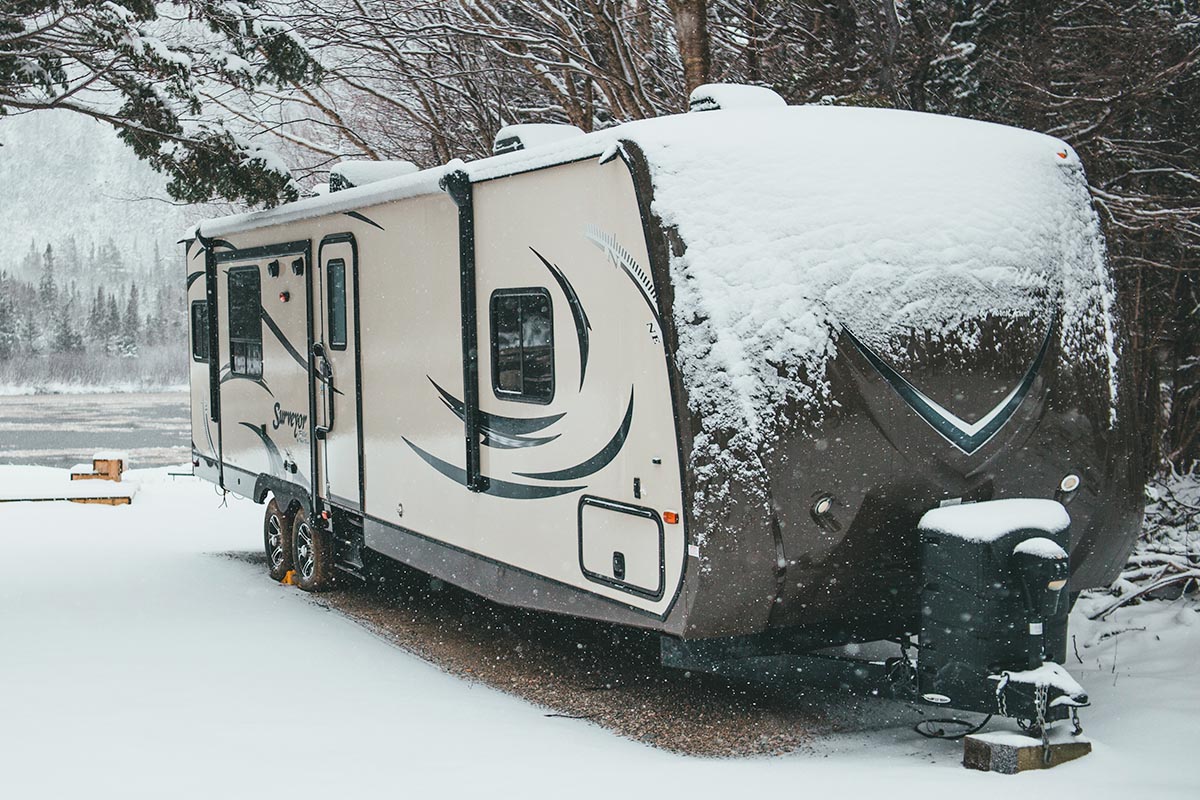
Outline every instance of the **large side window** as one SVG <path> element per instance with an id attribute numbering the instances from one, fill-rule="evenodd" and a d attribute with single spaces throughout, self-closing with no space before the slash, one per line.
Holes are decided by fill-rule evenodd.
<path id="1" fill-rule="evenodd" d="M 327 301 L 328 339 L 331 349 L 344 350 L 347 346 L 346 275 L 345 261 L 339 258 L 330 260 L 326 265 L 327 274 L 326 289 L 328 296 Z"/>
<path id="2" fill-rule="evenodd" d="M 544 404 L 551 402 L 554 394 L 553 318 L 551 299 L 547 290 L 542 288 L 496 290 L 492 295 L 490 303 L 493 389 L 498 398 Z"/>
<path id="3" fill-rule="evenodd" d="M 231 360 L 231 372 L 236 375 L 254 378 L 262 377 L 262 335 L 260 287 L 260 276 L 257 266 L 231 269 L 228 274 L 229 298 L 229 337 Z"/>
<path id="4" fill-rule="evenodd" d="M 192 356 L 195 361 L 207 363 L 209 359 L 209 323 L 206 300 L 193 301 L 190 308 L 191 320 L 191 332 Z"/>

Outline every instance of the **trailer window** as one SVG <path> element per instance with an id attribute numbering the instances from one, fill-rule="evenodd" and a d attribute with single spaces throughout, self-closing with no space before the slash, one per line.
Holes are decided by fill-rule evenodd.
<path id="1" fill-rule="evenodd" d="M 503 399 L 546 404 L 552 400 L 554 392 L 553 324 L 551 297 L 545 288 L 498 290 L 492 294 L 490 306 L 491 318 L 492 368 L 493 387 L 496 395 Z"/>
<path id="2" fill-rule="evenodd" d="M 194 360 L 200 362 L 208 362 L 209 356 L 209 330 L 207 306 L 207 301 L 193 301 L 191 305 L 191 320 L 192 354 Z"/>
<path id="3" fill-rule="evenodd" d="M 328 296 L 327 302 L 328 338 L 330 347 L 339 350 L 344 350 L 347 345 L 345 274 L 345 263 L 343 259 L 332 259 L 326 265 L 327 275 L 326 288 Z"/>
<path id="4" fill-rule="evenodd" d="M 228 274 L 229 298 L 229 322 L 230 366 L 232 374 L 256 379 L 262 376 L 262 337 L 260 283 L 258 266 L 231 269 Z"/>

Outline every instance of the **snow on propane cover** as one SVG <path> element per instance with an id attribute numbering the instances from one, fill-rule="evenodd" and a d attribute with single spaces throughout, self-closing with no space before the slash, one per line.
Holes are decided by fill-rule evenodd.
<path id="1" fill-rule="evenodd" d="M 685 252 L 672 254 L 670 267 L 679 340 L 677 355 L 692 410 L 703 420 L 692 461 L 701 485 L 719 486 L 735 474 L 754 486 L 757 455 L 778 436 L 783 407 L 810 409 L 816 419 L 832 400 L 825 374 L 843 325 L 892 363 L 904 365 L 904 340 L 916 333 L 962 348 L 971 348 L 981 319 L 1050 320 L 1056 303 L 1063 305 L 1059 342 L 1068 359 L 1089 364 L 1110 393 L 1109 424 L 1115 418 L 1116 356 L 1112 317 L 1113 289 L 1105 264 L 1104 243 L 1080 161 L 1068 144 L 1049 136 L 989 123 L 904 111 L 810 106 L 768 110 L 722 111 L 656 119 L 625 126 L 648 156 L 654 189 L 654 211 L 680 234 Z"/>

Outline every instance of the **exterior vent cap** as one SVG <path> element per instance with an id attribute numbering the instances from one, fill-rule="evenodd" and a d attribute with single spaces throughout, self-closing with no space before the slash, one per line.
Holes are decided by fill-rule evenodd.
<path id="1" fill-rule="evenodd" d="M 506 126 L 497 133 L 493 147 L 493 154 L 498 155 L 536 147 L 576 136 L 583 135 L 583 131 L 576 126 L 567 124 L 540 123 L 538 124 L 517 124 Z"/>
<path id="2" fill-rule="evenodd" d="M 689 111 L 694 112 L 730 109 L 770 108 L 785 107 L 788 103 L 778 94 L 769 88 L 745 84 L 723 83 L 712 83 L 702 85 L 693 90 L 689 98 Z"/>
<path id="3" fill-rule="evenodd" d="M 379 181 L 411 174 L 418 172 L 419 168 L 411 162 L 402 160 L 380 161 L 359 160 L 341 162 L 330 170 L 328 191 L 333 192 L 365 185 Z"/>

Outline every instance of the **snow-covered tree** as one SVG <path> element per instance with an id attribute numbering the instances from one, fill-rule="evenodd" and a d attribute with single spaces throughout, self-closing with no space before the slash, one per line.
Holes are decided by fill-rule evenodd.
<path id="1" fill-rule="evenodd" d="M 42 271 L 38 287 L 38 299 L 45 313 L 52 313 L 58 301 L 58 287 L 55 276 L 55 261 L 52 245 L 47 244 L 42 257 Z"/>
<path id="2" fill-rule="evenodd" d="M 136 154 L 169 177 L 168 191 L 178 199 L 195 202 L 221 198 L 271 205 L 297 196 L 297 187 L 282 162 L 251 136 L 226 122 L 228 115 L 207 113 L 204 91 L 220 86 L 228 93 L 272 86 L 281 88 L 308 84 L 320 71 L 304 44 L 277 21 L 264 21 L 259 0 L 106 0 L 20 0 L 0 4 L 0 114 L 55 108 L 70 110 L 111 124 Z"/>
<path id="3" fill-rule="evenodd" d="M 16 352 L 19 341 L 18 326 L 18 318 L 10 279 L 7 273 L 0 272 L 0 360 L 8 359 Z"/>

